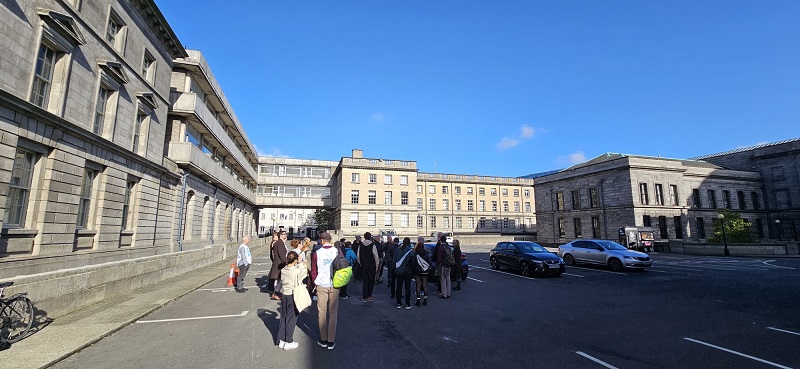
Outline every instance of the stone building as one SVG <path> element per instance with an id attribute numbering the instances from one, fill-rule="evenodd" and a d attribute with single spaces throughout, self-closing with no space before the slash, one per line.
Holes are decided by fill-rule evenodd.
<path id="1" fill-rule="evenodd" d="M 629 226 L 650 226 L 654 228 L 656 240 L 681 240 L 704 241 L 713 235 L 713 223 L 720 209 L 732 209 L 741 213 L 743 218 L 749 221 L 757 238 L 768 238 L 767 227 L 768 218 L 760 188 L 762 177 L 758 172 L 727 169 L 704 161 L 671 159 L 608 153 L 585 162 L 559 171 L 535 178 L 538 240 L 550 243 L 564 243 L 577 238 L 597 238 L 617 240 L 619 228 Z"/>
<path id="2" fill-rule="evenodd" d="M 111 261 L 172 251 L 174 247 L 171 223 L 176 211 L 176 190 L 180 178 L 175 163 L 164 157 L 170 82 L 173 59 L 187 57 L 186 52 L 153 2 L 148 0 L 120 1 L 42 1 L 8 1 L 0 7 L 0 19 L 3 31 L 0 35 L 0 134 L 0 213 L 3 227 L 0 236 L 0 256 L 4 256 L 2 269 L 15 273 L 12 266 L 26 264 L 26 271 L 31 272 Z"/>
<path id="3" fill-rule="evenodd" d="M 798 232 L 800 232 L 800 138 L 764 144 L 693 158 L 731 169 L 758 172 L 763 180 L 758 191 L 762 200 L 759 206 L 767 212 L 766 219 L 772 238 L 798 240 Z"/>
<path id="4" fill-rule="evenodd" d="M 255 235 L 255 192 L 257 180 L 256 170 L 258 161 L 257 154 L 202 54 L 195 50 L 187 50 L 188 56 L 175 60 L 170 85 L 170 98 L 171 106 L 166 124 L 168 142 L 164 154 L 178 165 L 183 172 L 183 178 L 180 185 L 178 217 L 173 223 L 175 233 L 182 250 L 200 247 L 219 241 L 228 242 L 239 240 L 244 235 Z"/>

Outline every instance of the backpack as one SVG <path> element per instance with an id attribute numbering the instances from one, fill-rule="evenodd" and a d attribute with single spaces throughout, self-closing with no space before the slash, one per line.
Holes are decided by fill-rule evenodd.
<path id="1" fill-rule="evenodd" d="M 340 288 L 348 284 L 352 277 L 352 266 L 350 266 L 350 263 L 344 256 L 340 251 L 334 260 L 331 265 L 332 277 L 332 283 L 334 288 Z"/>
<path id="2" fill-rule="evenodd" d="M 451 267 L 455 266 L 455 259 L 451 248 L 447 245 L 443 245 L 440 247 L 444 247 L 445 253 L 445 258 L 443 261 L 443 265 L 447 267 Z"/>

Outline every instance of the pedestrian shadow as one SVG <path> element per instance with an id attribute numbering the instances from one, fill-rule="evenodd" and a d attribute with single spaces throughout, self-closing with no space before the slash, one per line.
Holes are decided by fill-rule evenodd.
<path id="1" fill-rule="evenodd" d="M 269 289 L 269 280 L 268 276 L 265 275 L 260 277 L 255 278 L 255 281 L 259 288 L 260 293 L 268 293 Z"/>
<path id="2" fill-rule="evenodd" d="M 277 345 L 278 341 L 276 338 L 278 333 L 280 321 L 279 319 L 279 315 L 277 311 L 271 311 L 260 307 L 257 311 L 257 315 L 262 321 L 264 325 L 270 333 L 274 344 Z"/>

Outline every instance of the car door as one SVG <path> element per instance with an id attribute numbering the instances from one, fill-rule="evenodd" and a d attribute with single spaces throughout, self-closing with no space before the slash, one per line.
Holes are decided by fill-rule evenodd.
<path id="1" fill-rule="evenodd" d="M 498 254 L 498 264 L 503 267 L 509 267 L 509 262 L 510 244 L 506 242 L 504 242 L 500 244 L 500 251 Z"/>
<path id="2" fill-rule="evenodd" d="M 571 243 L 572 249 L 572 254 L 574 258 L 577 262 L 588 262 L 587 257 L 586 241 L 574 241 Z"/>
<path id="3" fill-rule="evenodd" d="M 582 241 L 586 243 L 586 254 L 587 262 L 595 264 L 605 264 L 605 249 L 599 244 L 595 242 L 591 241 Z"/>
<path id="4" fill-rule="evenodd" d="M 520 269 L 520 264 L 522 257 L 522 253 L 519 249 L 517 245 L 513 243 L 508 243 L 508 259 L 509 267 L 516 269 Z"/>

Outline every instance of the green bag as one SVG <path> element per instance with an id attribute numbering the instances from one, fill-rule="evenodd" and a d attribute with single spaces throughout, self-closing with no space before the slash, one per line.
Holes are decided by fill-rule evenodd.
<path id="1" fill-rule="evenodd" d="M 337 289 L 347 285 L 350 281 L 352 277 L 353 273 L 351 265 L 341 269 L 336 270 L 334 274 L 332 279 L 333 287 Z"/>

